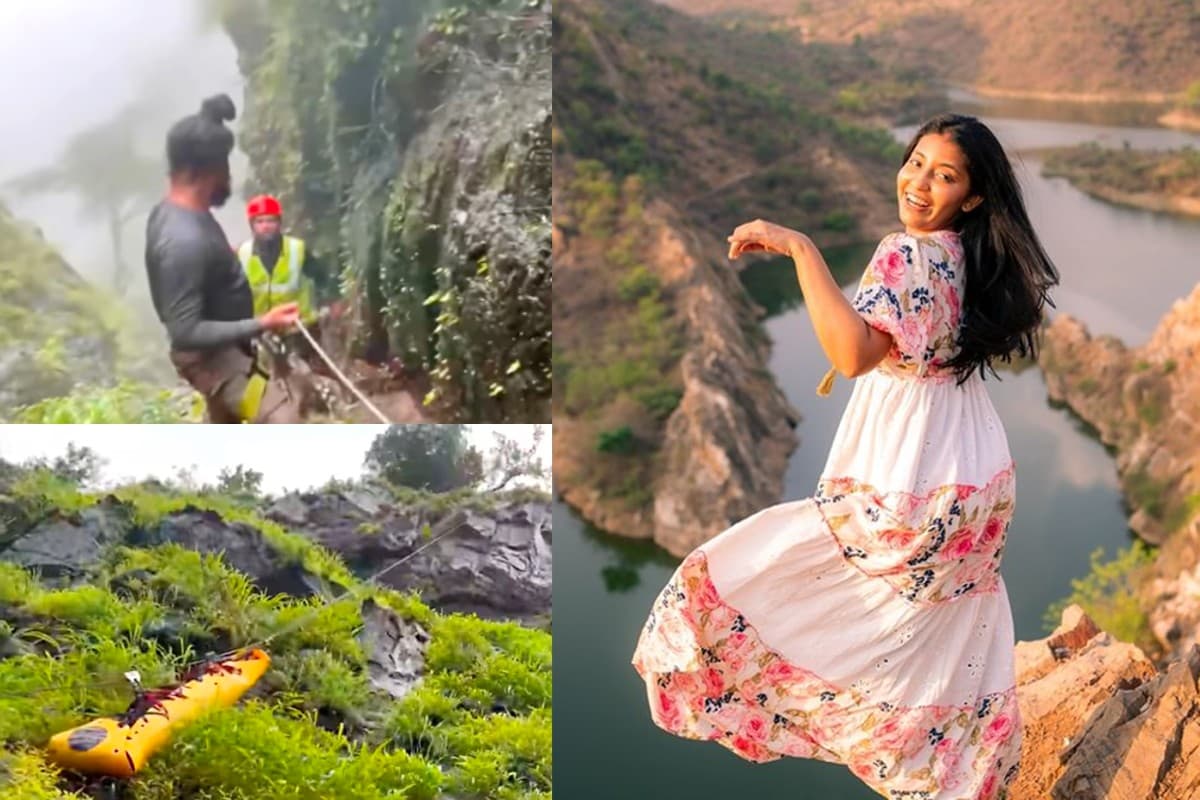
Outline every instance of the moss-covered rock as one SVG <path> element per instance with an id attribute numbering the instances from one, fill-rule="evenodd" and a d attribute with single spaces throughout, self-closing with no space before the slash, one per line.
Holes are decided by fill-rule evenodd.
<path id="1" fill-rule="evenodd" d="M 141 484 L 99 494 L 84 492 L 45 471 L 0 465 L 0 724 L 0 781 L 5 799 L 27 800 L 82 798 L 93 788 L 47 764 L 40 749 L 50 735 L 99 715 L 120 713 L 132 699 L 122 673 L 135 667 L 147 686 L 169 685 L 202 655 L 261 643 L 272 656 L 272 666 L 242 706 L 211 713 L 180 731 L 169 746 L 123 787 L 123 796 L 139 800 L 287 798 L 540 798 L 551 794 L 551 640 L 548 633 L 515 623 L 434 611 L 418 595 L 365 583 L 349 571 L 336 553 L 257 514 L 251 501 Z M 95 527 L 101 517 L 110 528 L 93 555 L 62 574 L 8 561 L 23 539 L 57 525 Z M 234 568 L 246 555 L 233 546 L 248 543 L 321 580 L 320 592 L 270 594 L 255 576 Z M 230 548 L 214 548 L 203 528 L 224 528 Z M 192 529 L 191 538 L 170 533 L 177 528 Z"/>
<path id="2" fill-rule="evenodd" d="M 443 416 L 485 421 L 531 421 L 547 419 L 550 390 L 550 79 L 549 4 L 527 0 L 316 0 L 302 5 L 264 1 L 231 6 L 224 18 L 247 78 L 247 109 L 241 142 L 255 167 L 254 190 L 268 190 L 282 198 L 290 224 L 339 266 L 342 291 L 355 300 L 363 330 L 358 345 L 372 361 L 396 356 L 428 373 L 432 387 L 426 402 Z"/>

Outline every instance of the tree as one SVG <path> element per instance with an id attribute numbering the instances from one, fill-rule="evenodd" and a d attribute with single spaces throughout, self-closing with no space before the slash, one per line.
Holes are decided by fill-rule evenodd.
<path id="1" fill-rule="evenodd" d="M 130 276 L 122 248 L 122 229 L 133 217 L 144 210 L 162 190 L 165 167 L 158 159 L 145 157 L 136 147 L 136 129 L 144 114 L 140 105 L 131 104 L 107 120 L 73 136 L 55 164 L 20 176 L 8 182 L 4 188 L 17 193 L 36 194 L 51 192 L 74 192 L 80 197 L 86 216 L 104 219 L 109 229 L 113 260 L 112 287 L 120 294 L 128 287 Z"/>
<path id="2" fill-rule="evenodd" d="M 58 477 L 80 486 L 90 483 L 97 479 L 105 461 L 101 456 L 89 447 L 69 443 L 65 454 L 54 458 L 48 468 Z"/>
<path id="3" fill-rule="evenodd" d="M 535 425 L 531 444 L 524 445 L 500 432 L 494 433 L 493 446 L 486 456 L 483 474 L 487 481 L 485 491 L 498 491 L 519 478 L 525 477 L 543 480 L 546 476 L 546 467 L 537 453 L 544 438 L 545 428 L 541 425 Z"/>
<path id="4" fill-rule="evenodd" d="M 263 473 L 241 465 L 239 465 L 231 469 L 227 467 L 222 469 L 218 476 L 216 489 L 218 493 L 251 499 L 257 498 L 260 494 L 263 477 Z"/>
<path id="5" fill-rule="evenodd" d="M 371 474 L 397 486 L 440 492 L 473 485 L 481 479 L 483 471 L 482 455 L 467 443 L 465 426 L 453 424 L 441 425 L 415 425 L 393 425 L 373 441 L 365 459 L 365 466 Z"/>

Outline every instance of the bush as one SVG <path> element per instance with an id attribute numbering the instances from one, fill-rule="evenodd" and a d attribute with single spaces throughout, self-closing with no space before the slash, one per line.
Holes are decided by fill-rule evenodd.
<path id="1" fill-rule="evenodd" d="M 852 231 L 856 226 L 856 222 L 854 217 L 846 211 L 834 211 L 827 215 L 822 222 L 822 227 L 828 230 L 841 232 Z"/>
<path id="2" fill-rule="evenodd" d="M 634 267 L 631 271 L 621 278 L 618 284 L 618 292 L 622 300 L 629 302 L 636 301 L 643 297 L 657 293 L 661 285 L 657 276 L 649 271 L 645 266 L 639 265 Z"/>
<path id="3" fill-rule="evenodd" d="M 634 452 L 637 448 L 637 439 L 629 426 L 623 426 L 614 430 L 600 432 L 597 439 L 597 450 L 604 453 L 628 455 Z"/>
<path id="4" fill-rule="evenodd" d="M 1148 618 L 1138 598 L 1138 588 L 1147 567 L 1153 563 L 1155 552 L 1140 540 L 1119 551 L 1111 561 L 1103 562 L 1104 552 L 1101 547 L 1091 554 L 1090 573 L 1083 578 L 1071 580 L 1072 592 L 1068 597 L 1054 604 L 1047 610 L 1044 621 L 1047 631 L 1053 630 L 1059 623 L 1063 609 L 1069 604 L 1076 604 L 1083 608 L 1098 626 L 1118 639 L 1135 644 L 1148 652 L 1156 650 L 1158 645 L 1149 626 Z"/>

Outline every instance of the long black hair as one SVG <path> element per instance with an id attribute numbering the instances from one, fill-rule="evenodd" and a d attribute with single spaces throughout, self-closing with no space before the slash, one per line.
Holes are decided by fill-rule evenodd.
<path id="1" fill-rule="evenodd" d="M 955 372 L 961 385 L 977 368 L 984 377 L 988 369 L 995 375 L 993 360 L 1009 362 L 1014 352 L 1022 357 L 1036 357 L 1037 337 L 1046 302 L 1053 306 L 1047 291 L 1059 282 L 1059 274 L 1040 243 L 1027 214 L 1021 189 L 1003 148 L 990 129 L 974 117 L 955 114 L 941 114 L 921 125 L 906 149 L 903 164 L 907 162 L 920 139 L 927 134 L 946 134 L 957 144 L 965 157 L 971 196 L 981 196 L 982 202 L 969 212 L 960 212 L 953 224 L 962 242 L 965 259 L 965 286 L 957 354 L 944 365 Z"/>
<path id="2" fill-rule="evenodd" d="M 223 123 L 236 117 L 236 110 L 232 100 L 227 94 L 220 94 L 204 99 L 199 113 L 185 117 L 174 124 L 168 132 L 167 141 L 167 151 L 168 163 L 171 174 L 185 172 L 200 173 L 226 165 L 234 145 L 234 135 Z"/>

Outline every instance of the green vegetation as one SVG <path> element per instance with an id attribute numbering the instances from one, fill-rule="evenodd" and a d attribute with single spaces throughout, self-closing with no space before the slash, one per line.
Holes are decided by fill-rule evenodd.
<path id="1" fill-rule="evenodd" d="M 101 715 L 123 712 L 131 698 L 121 674 L 137 668 L 146 686 L 169 685 L 199 654 L 250 645 L 276 634 L 268 649 L 273 665 L 243 705 L 210 713 L 187 727 L 127 785 L 128 796 L 140 800 L 256 800 L 264 796 L 310 800 L 327 797 L 372 800 L 459 798 L 549 799 L 551 788 L 551 638 L 545 632 L 464 615 L 436 613 L 414 596 L 361 585 L 332 553 L 255 515 L 236 499 L 127 485 L 115 491 L 129 529 L 153 527 L 164 514 L 189 508 L 209 508 L 227 521 L 251 524 L 282 554 L 341 587 L 339 597 L 266 596 L 217 554 L 201 554 L 173 544 L 142 548 L 123 545 L 111 549 L 85 583 L 67 588 L 49 587 L 29 572 L 0 560 L 0 645 L 17 654 L 0 660 L 0 773 L 8 782 L 3 796 L 17 800 L 83 800 L 38 749 L 51 734 Z M 429 634 L 425 675 L 416 689 L 399 701 L 376 694 L 367 680 L 366 655 L 357 637 L 363 626 L 359 603 L 368 599 L 422 625 Z M 17 511 L 27 526 L 50 514 L 70 515 L 94 504 L 100 496 L 79 490 L 68 478 L 42 466 L 14 476 L 0 500 Z M 254 489 L 253 474 L 234 470 L 221 483 Z M 86 469 L 86 459 L 74 458 L 56 465 L 63 474 Z"/>
<path id="2" fill-rule="evenodd" d="M 606 3 L 602 11 L 589 12 L 564 2 L 556 14 L 553 45 L 555 56 L 555 115 L 564 140 L 559 146 L 579 158 L 598 160 L 619 177 L 637 173 L 653 186 L 696 185 L 697 139 L 687 135 L 688 129 L 704 130 L 731 153 L 750 155 L 756 163 L 776 169 L 817 142 L 836 142 L 851 154 L 872 161 L 894 163 L 901 153 L 888 131 L 863 122 L 864 115 L 898 111 L 929 92 L 925 84 L 909 75 L 891 74 L 864 51 L 817 44 L 800 45 L 777 33 L 702 24 L 656 4 L 629 0 Z M 780 199 L 777 210 L 795 201 L 793 197 Z M 743 208 L 751 195 L 739 193 Z"/>
<path id="3" fill-rule="evenodd" d="M 1184 108 L 1196 110 L 1200 108 L 1200 79 L 1189 85 L 1183 94 L 1182 103 Z"/>
<path id="4" fill-rule="evenodd" d="M 1086 191 L 1106 191 L 1124 194 L 1151 194 L 1166 197 L 1200 197 L 1200 150 L 1190 147 L 1167 151 L 1104 148 L 1095 142 L 1068 148 L 1055 149 L 1047 156 L 1043 171 L 1048 176 L 1066 178 Z"/>
<path id="5" fill-rule="evenodd" d="M 434 416 L 508 422 L 545 419 L 550 393 L 550 18 L 529 0 L 418 0 L 383 4 L 373 0 L 313 0 L 302 5 L 271 3 L 226 4 L 225 23 L 239 49 L 251 98 L 239 140 L 256 167 L 252 190 L 267 189 L 280 196 L 292 224 L 302 231 L 314 250 L 338 265 L 343 295 L 360 301 L 358 349 L 393 355 L 427 373 L 433 385 L 425 400 Z"/>
<path id="6" fill-rule="evenodd" d="M 45 423 L 68 424 L 103 423 L 160 423 L 199 422 L 203 417 L 203 401 L 198 394 L 187 389 L 167 389 L 127 380 L 110 387 L 92 385 L 76 387 L 68 395 L 48 398 L 17 409 L 11 421 L 15 423 Z"/>
<path id="7" fill-rule="evenodd" d="M 1047 631 L 1052 631 L 1059 623 L 1063 609 L 1069 604 L 1078 604 L 1103 629 L 1118 639 L 1135 644 L 1148 652 L 1157 651 L 1158 645 L 1149 627 L 1148 618 L 1138 597 L 1139 586 L 1148 566 L 1153 563 L 1155 551 L 1139 540 L 1120 550 L 1112 560 L 1105 562 L 1102 547 L 1092 553 L 1090 573 L 1082 579 L 1071 580 L 1072 592 L 1068 597 L 1052 605 L 1045 614 L 1044 623 Z"/>
<path id="8" fill-rule="evenodd" d="M 671 311 L 669 295 L 653 272 L 640 259 L 639 248 L 645 245 L 646 233 L 640 216 L 644 201 L 642 183 L 636 176 L 626 177 L 620 184 L 599 162 L 584 160 L 575 163 L 575 175 L 564 194 L 564 217 L 576 223 L 593 238 L 608 240 L 607 256 L 609 275 L 598 291 L 607 309 L 602 330 L 588 331 L 588 346 L 561 351 L 565 409 L 580 416 L 604 407 L 623 394 L 632 394 L 648 416 L 663 421 L 678 403 L 681 394 L 676 364 L 683 351 L 681 337 Z"/>
<path id="9" fill-rule="evenodd" d="M 1142 510 L 1152 518 L 1161 522 L 1166 531 L 1170 533 L 1180 530 L 1200 512 L 1200 495 L 1196 494 L 1181 496 L 1170 482 L 1154 478 L 1143 468 L 1139 468 L 1124 476 L 1123 483 L 1127 498 L 1131 506 Z"/>

